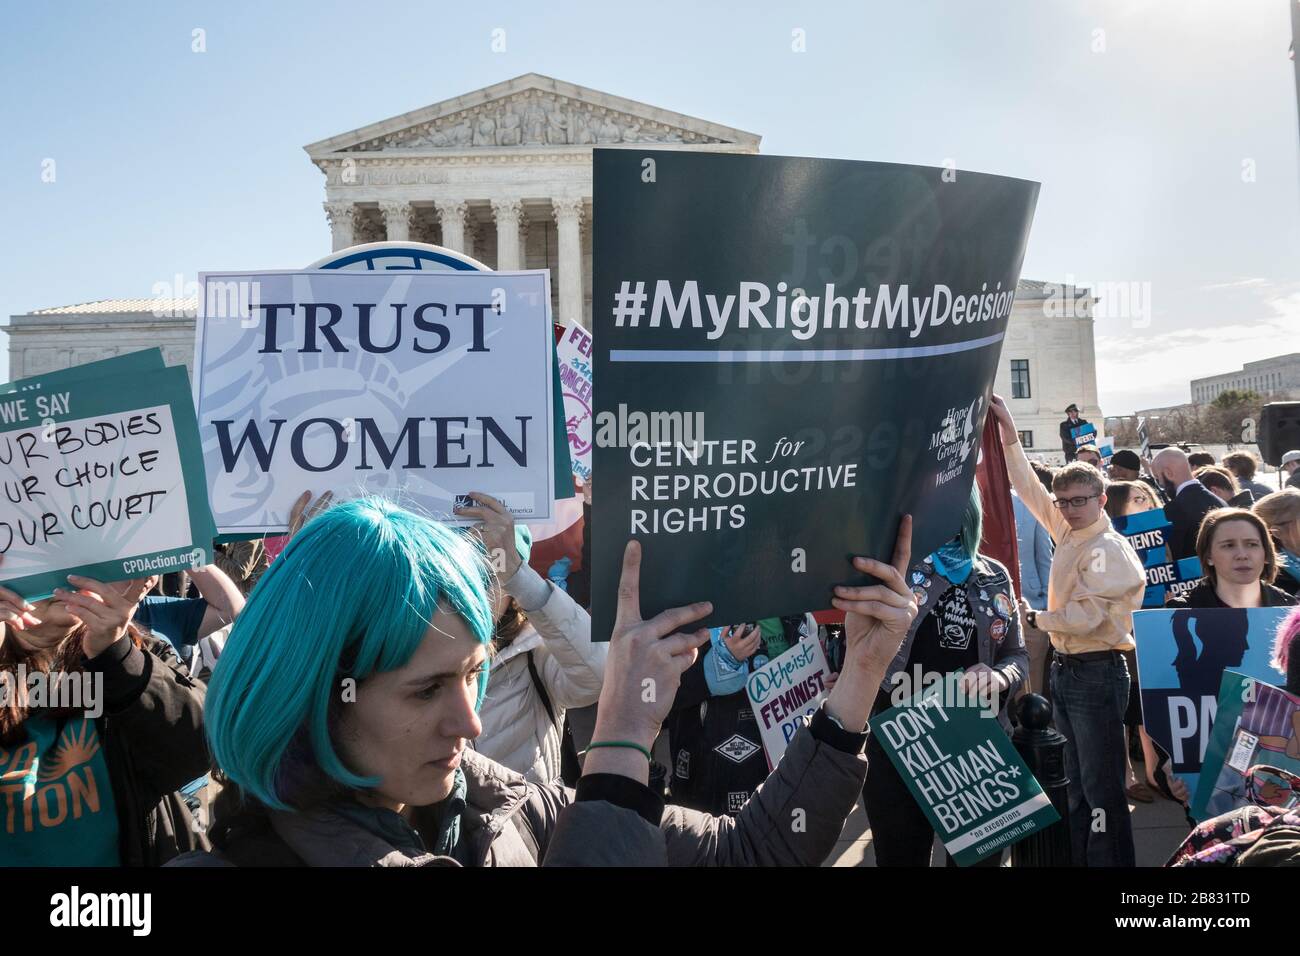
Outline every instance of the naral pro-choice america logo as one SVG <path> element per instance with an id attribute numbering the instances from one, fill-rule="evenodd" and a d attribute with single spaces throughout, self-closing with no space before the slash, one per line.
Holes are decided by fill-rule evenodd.
<path id="1" fill-rule="evenodd" d="M 934 451 L 941 470 L 935 477 L 935 487 L 940 486 L 959 475 L 978 438 L 977 425 L 983 402 L 982 396 L 978 396 L 967 406 L 961 406 L 948 409 L 937 430 L 932 434 L 929 447 Z"/>
<path id="2" fill-rule="evenodd" d="M 735 763 L 740 764 L 761 748 L 749 740 L 737 734 L 733 736 L 716 747 L 715 751 Z"/>

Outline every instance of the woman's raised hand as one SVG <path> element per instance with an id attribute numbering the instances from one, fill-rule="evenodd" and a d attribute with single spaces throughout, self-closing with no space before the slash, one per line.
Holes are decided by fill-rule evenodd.
<path id="1" fill-rule="evenodd" d="M 705 617 L 713 609 L 709 601 L 668 609 L 648 620 L 642 620 L 639 597 L 641 546 L 635 539 L 626 546 L 618 594 L 618 607 L 605 670 L 605 678 L 599 701 L 593 743 L 617 741 L 650 750 L 672 705 L 683 674 L 695 661 L 698 648 L 709 640 L 708 628 L 680 634 L 682 628 Z M 635 777 L 644 782 L 648 774 L 648 761 L 634 749 L 593 748 L 588 754 L 584 772 L 609 772 Z"/>

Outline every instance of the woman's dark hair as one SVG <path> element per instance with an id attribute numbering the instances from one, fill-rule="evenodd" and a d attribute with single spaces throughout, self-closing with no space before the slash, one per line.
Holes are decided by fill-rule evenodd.
<path id="1" fill-rule="evenodd" d="M 15 639 L 11 629 L 0 645 L 0 671 L 10 675 L 0 686 L 8 688 L 10 692 L 0 695 L 0 747 L 10 748 L 25 738 L 24 723 L 30 715 L 30 709 L 26 704 L 26 686 L 18 687 L 18 665 L 25 664 L 26 674 L 78 674 L 84 670 L 85 660 L 82 644 L 86 626 L 79 623 L 68 636 L 56 646 L 43 650 L 30 651 Z M 84 707 L 42 707 L 41 714 L 58 719 L 69 717 L 84 711 Z M 128 623 L 127 632 L 136 648 L 142 646 L 145 630 L 134 623 Z"/>
<path id="2" fill-rule="evenodd" d="M 527 618 L 526 613 L 511 596 L 504 611 L 496 623 L 492 642 L 494 650 L 499 651 L 509 646 L 527 624 Z"/>
<path id="3" fill-rule="evenodd" d="M 1207 513 L 1199 529 L 1196 546 L 1196 553 L 1201 563 L 1204 578 L 1213 586 L 1217 585 L 1217 574 L 1208 560 L 1212 552 L 1214 537 L 1219 526 L 1227 522 L 1238 521 L 1249 523 L 1258 531 L 1265 554 L 1265 564 L 1261 577 L 1262 583 L 1272 584 L 1277 574 L 1277 561 L 1276 552 L 1266 526 L 1262 520 L 1251 511 L 1240 508 L 1219 508 Z"/>
<path id="4" fill-rule="evenodd" d="M 1105 491 L 1107 499 L 1104 509 L 1109 517 L 1116 519 L 1125 515 L 1132 495 L 1136 491 L 1146 495 L 1149 499 L 1153 499 L 1153 492 L 1145 483 L 1137 481 L 1114 481 L 1107 483 Z"/>

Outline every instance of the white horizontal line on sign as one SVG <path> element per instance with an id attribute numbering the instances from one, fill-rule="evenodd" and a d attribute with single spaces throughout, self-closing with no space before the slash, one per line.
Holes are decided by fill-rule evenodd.
<path id="1" fill-rule="evenodd" d="M 944 846 L 950 854 L 955 854 L 971 845 L 993 838 L 1017 821 L 1030 816 L 1038 811 L 1052 805 L 1046 793 L 1040 792 L 999 814 L 996 819 L 1003 822 L 995 832 L 987 832 L 987 824 L 993 821 L 988 820 L 950 841 L 945 841 Z"/>
<path id="2" fill-rule="evenodd" d="M 759 350 L 685 350 L 663 349 L 611 349 L 609 361 L 629 363 L 741 363 L 809 361 L 813 362 L 857 361 L 920 358 L 964 352 L 1000 342 L 1004 336 L 1004 332 L 993 335 L 952 344 L 918 347 L 863 349 L 805 350 L 791 349 Z"/>

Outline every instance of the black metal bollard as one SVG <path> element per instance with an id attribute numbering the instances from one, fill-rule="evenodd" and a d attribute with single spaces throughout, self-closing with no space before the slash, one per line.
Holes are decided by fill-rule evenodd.
<path id="1" fill-rule="evenodd" d="M 1064 749 L 1066 737 L 1049 726 L 1053 708 L 1047 699 L 1037 694 L 1026 694 L 1017 704 L 1018 724 L 1012 736 L 1013 743 L 1057 811 L 1061 819 L 1056 823 L 1016 843 L 1011 849 L 1011 865 L 1018 867 L 1070 866 L 1072 859 L 1067 791 L 1069 780 L 1065 770 Z"/>

